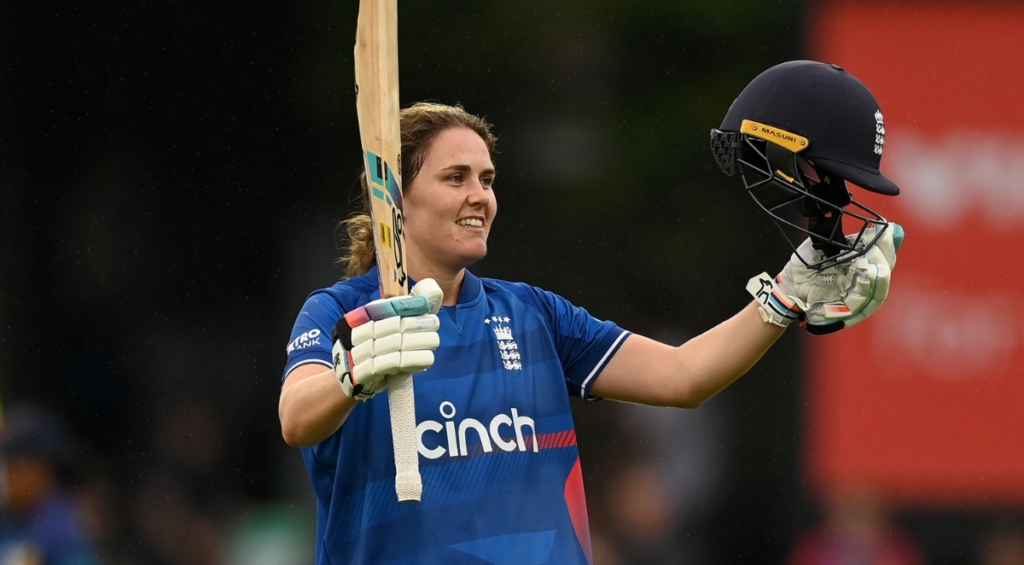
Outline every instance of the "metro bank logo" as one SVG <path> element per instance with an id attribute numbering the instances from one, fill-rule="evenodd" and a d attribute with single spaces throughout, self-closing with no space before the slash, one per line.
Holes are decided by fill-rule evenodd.
<path id="1" fill-rule="evenodd" d="M 454 419 L 457 412 L 453 402 L 445 401 L 439 405 L 439 412 L 445 420 L 444 424 L 433 420 L 422 421 L 417 426 L 418 450 L 421 455 L 429 459 L 438 459 L 447 453 L 449 457 L 462 457 L 492 453 L 495 447 L 505 452 L 520 451 L 531 451 L 536 453 L 541 449 L 564 447 L 575 445 L 576 441 L 574 430 L 537 435 L 535 421 L 531 418 L 520 414 L 516 408 L 510 408 L 510 414 L 500 413 L 493 417 L 487 425 L 473 418 L 465 418 L 457 423 Z M 473 446 L 472 451 L 468 446 L 467 437 L 472 430 L 480 444 Z M 429 442 L 438 446 L 429 449 L 424 442 L 424 436 L 428 433 L 436 438 Z"/>

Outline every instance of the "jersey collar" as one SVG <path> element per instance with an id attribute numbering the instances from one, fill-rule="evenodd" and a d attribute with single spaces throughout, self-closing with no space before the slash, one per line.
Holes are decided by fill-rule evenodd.
<path id="1" fill-rule="evenodd" d="M 469 306 L 473 305 L 481 295 L 482 288 L 482 284 L 479 278 L 472 274 L 468 269 L 464 269 L 465 274 L 463 284 L 460 291 L 457 303 L 457 307 Z"/>
<path id="2" fill-rule="evenodd" d="M 463 284 L 460 291 L 457 303 L 457 307 L 469 306 L 473 305 L 481 295 L 482 288 L 482 284 L 479 278 L 471 273 L 468 269 L 464 269 L 465 274 Z M 364 276 L 373 281 L 378 290 L 373 295 L 379 298 L 379 281 L 378 268 L 375 264 Z M 409 283 L 410 288 L 415 285 L 415 281 L 410 278 Z"/>

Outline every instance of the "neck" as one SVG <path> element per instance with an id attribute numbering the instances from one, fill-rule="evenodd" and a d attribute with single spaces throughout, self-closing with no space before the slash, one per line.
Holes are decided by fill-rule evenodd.
<path id="1" fill-rule="evenodd" d="M 432 268 L 430 266 L 416 265 L 414 261 L 410 261 L 409 275 L 416 281 L 422 280 L 425 278 L 431 278 L 435 280 L 444 294 L 443 306 L 452 306 L 456 304 L 465 276 L 465 268 L 452 272 L 446 269 Z"/>

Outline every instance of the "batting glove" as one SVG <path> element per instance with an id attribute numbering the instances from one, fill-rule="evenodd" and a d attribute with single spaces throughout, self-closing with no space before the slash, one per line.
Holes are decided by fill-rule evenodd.
<path id="1" fill-rule="evenodd" d="M 904 238 L 903 227 L 893 223 L 888 226 L 872 226 L 865 230 L 860 240 L 870 243 L 880 230 L 884 230 L 878 240 L 864 255 L 853 260 L 822 270 L 808 269 L 799 257 L 804 257 L 808 263 L 822 259 L 822 252 L 814 248 L 810 239 L 804 241 L 790 260 L 775 280 L 763 273 L 748 282 L 747 289 L 759 303 L 762 317 L 765 321 L 784 327 L 796 320 L 806 321 L 808 333 L 827 334 L 858 324 L 876 312 L 888 295 L 891 273 L 896 263 L 896 253 Z M 848 236 L 852 243 L 855 236 Z"/>
<path id="2" fill-rule="evenodd" d="M 360 401 L 366 400 L 386 389 L 386 375 L 422 372 L 434 364 L 433 352 L 439 345 L 439 320 L 436 315 L 443 300 L 443 293 L 434 279 L 424 279 L 414 286 L 409 296 L 376 300 L 345 314 L 337 323 L 333 332 L 333 356 L 335 373 L 346 395 Z"/>

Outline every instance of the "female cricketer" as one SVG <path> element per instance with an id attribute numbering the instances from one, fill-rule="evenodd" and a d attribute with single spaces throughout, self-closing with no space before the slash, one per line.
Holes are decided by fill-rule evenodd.
<path id="1" fill-rule="evenodd" d="M 496 216 L 494 151 L 496 140 L 488 123 L 458 107 L 421 103 L 401 111 L 404 206 L 408 272 L 414 282 L 444 291 L 437 315 L 419 310 L 377 322 L 370 334 L 349 327 L 343 316 L 379 298 L 371 225 L 365 214 L 346 221 L 351 242 L 347 279 L 310 295 L 296 320 L 289 345 L 279 409 L 284 440 L 301 450 L 318 500 L 316 563 L 592 564 L 583 486 L 569 397 L 600 398 L 662 406 L 697 407 L 745 373 L 780 336 L 814 292 L 833 301 L 861 302 L 888 278 L 888 269 L 842 288 L 818 284 L 813 273 L 792 260 L 780 277 L 768 283 L 773 298 L 758 298 L 728 320 L 680 346 L 662 344 L 593 317 L 561 297 L 529 285 L 476 277 L 467 268 L 486 254 L 488 235 Z M 414 372 L 423 499 L 414 505 L 396 502 L 388 401 L 382 392 L 385 373 Z M 402 360 L 373 363 L 390 335 Z M 888 263 L 889 258 L 874 254 L 874 263 Z"/>

